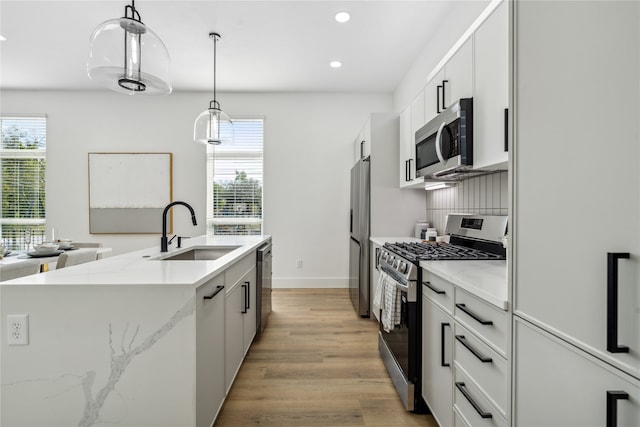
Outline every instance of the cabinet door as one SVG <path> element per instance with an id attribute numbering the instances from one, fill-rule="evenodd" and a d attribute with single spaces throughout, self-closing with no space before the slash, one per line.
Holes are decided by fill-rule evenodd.
<path id="1" fill-rule="evenodd" d="M 228 392 L 240 366 L 244 355 L 243 332 L 243 313 L 245 305 L 245 297 L 243 288 L 238 281 L 226 295 L 225 320 L 225 391 Z"/>
<path id="2" fill-rule="evenodd" d="M 555 331 L 561 337 L 640 378 L 640 232 L 640 211 L 639 74 L 640 38 L 638 34 L 639 2 L 515 2 L 516 51 L 515 172 L 515 269 L 514 312 Z M 617 321 L 617 344 L 629 347 L 629 353 L 614 353 L 607 350 L 607 325 Z M 628 253 L 630 257 L 621 259 L 609 267 L 607 253 Z M 607 304 L 609 281 L 617 288 L 618 298 Z M 609 84 L 593 85 L 607 75 L 611 76 Z M 617 265 L 619 270 L 617 280 L 607 280 Z M 550 232 L 560 237 L 561 241 L 552 242 Z"/>
<path id="3" fill-rule="evenodd" d="M 422 345 L 422 395 L 439 425 L 445 427 L 453 425 L 453 378 L 452 374 L 453 364 L 452 341 L 454 320 L 423 294 L 422 300 L 423 304 L 422 323 L 423 336 Z"/>
<path id="4" fill-rule="evenodd" d="M 444 85 L 444 105 L 447 107 L 461 98 L 473 97 L 473 42 L 470 37 L 451 58 L 445 65 L 444 75 L 444 79 L 447 80 Z"/>
<path id="5" fill-rule="evenodd" d="M 509 41 L 508 2 L 504 1 L 474 33 L 474 71 L 475 81 L 473 97 L 474 107 L 474 169 L 508 169 L 508 152 L 505 146 L 506 142 L 506 116 L 505 111 L 508 107 L 509 71 Z"/>
<path id="6" fill-rule="evenodd" d="M 442 99 L 442 86 L 445 74 L 444 69 L 442 69 L 426 84 L 424 91 L 424 106 L 425 124 L 437 116 L 437 114 L 442 111 L 442 107 L 444 103 Z"/>
<path id="7" fill-rule="evenodd" d="M 515 386 L 514 425 L 520 427 L 559 426 L 566 427 L 630 427 L 640 426 L 640 383 L 566 343 L 521 320 L 515 319 Z M 617 400 L 611 406 L 617 414 L 617 424 L 607 423 L 607 400 L 608 392 L 619 392 L 628 393 L 628 399 Z"/>
<path id="8" fill-rule="evenodd" d="M 225 396 L 225 351 L 223 345 L 225 334 L 224 326 L 225 311 L 224 276 L 219 276 L 199 287 L 196 291 L 196 427 L 207 427 L 211 426 L 221 406 Z"/>
<path id="9" fill-rule="evenodd" d="M 257 324 L 256 295 L 256 270 L 254 266 L 246 275 L 242 280 L 241 284 L 244 288 L 243 292 L 246 299 L 246 308 L 243 314 L 243 357 L 247 351 L 255 337 Z"/>
<path id="10" fill-rule="evenodd" d="M 367 157 L 371 155 L 371 119 L 369 118 L 366 123 L 363 129 L 362 133 L 363 137 L 363 141 L 364 141 L 362 150 L 363 154 L 363 157 Z"/>
<path id="11" fill-rule="evenodd" d="M 380 306 L 374 303 L 375 296 L 378 291 L 378 283 L 380 276 L 380 272 L 377 263 L 377 258 L 381 250 L 381 246 L 375 243 L 371 243 L 370 260 L 370 300 L 371 302 L 370 313 L 374 315 L 375 318 L 379 323 L 380 319 Z"/>

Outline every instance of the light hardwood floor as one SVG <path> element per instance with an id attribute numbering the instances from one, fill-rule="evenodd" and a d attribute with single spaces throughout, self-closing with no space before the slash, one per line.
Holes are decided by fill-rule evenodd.
<path id="1" fill-rule="evenodd" d="M 377 323 L 368 319 L 360 319 L 354 312 L 346 289 L 274 289 L 273 294 L 273 308 L 264 334 L 253 343 L 214 426 L 219 427 L 263 426 L 272 427 L 308 427 L 381 426 L 389 427 L 420 426 L 438 427 L 432 417 L 405 412 L 377 350 Z"/>

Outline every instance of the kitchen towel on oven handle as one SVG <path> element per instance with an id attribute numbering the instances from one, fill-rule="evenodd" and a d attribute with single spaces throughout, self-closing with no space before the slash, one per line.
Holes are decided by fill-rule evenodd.
<path id="1" fill-rule="evenodd" d="M 380 292 L 382 293 L 380 305 L 381 311 L 381 320 L 383 328 L 386 332 L 390 332 L 397 325 L 401 325 L 401 304 L 400 302 L 401 294 L 397 289 L 395 280 L 389 275 L 381 271 L 382 283 Z"/>

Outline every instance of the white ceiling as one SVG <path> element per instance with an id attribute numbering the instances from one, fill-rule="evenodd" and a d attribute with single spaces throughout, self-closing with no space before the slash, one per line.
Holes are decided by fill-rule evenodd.
<path id="1" fill-rule="evenodd" d="M 166 1 L 138 0 L 135 4 L 145 24 L 158 34 L 168 48 L 172 62 L 172 83 L 174 91 L 213 90 L 213 43 L 207 35 L 214 30 L 223 37 L 218 44 L 217 69 L 218 91 L 393 91 L 424 46 L 455 6 L 456 0 L 370 1 L 252 1 L 234 0 Z M 131 2 L 108 0 L 58 1 L 0 0 L 0 33 L 7 40 L 0 42 L 0 89 L 30 89 L 81 90 L 100 89 L 85 74 L 90 34 L 101 22 L 123 16 L 125 6 Z M 335 12 L 348 10 L 353 17 L 348 23 L 340 24 L 334 20 Z M 329 62 L 338 59 L 345 65 L 339 69 L 329 68 Z"/>

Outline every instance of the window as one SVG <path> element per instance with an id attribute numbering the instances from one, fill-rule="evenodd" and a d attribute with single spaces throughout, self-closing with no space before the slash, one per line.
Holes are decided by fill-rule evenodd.
<path id="1" fill-rule="evenodd" d="M 224 235 L 251 235 L 262 234 L 263 150 L 263 119 L 234 119 L 234 143 L 230 145 L 207 146 L 207 183 L 207 226 L 209 234 Z"/>
<path id="2" fill-rule="evenodd" d="M 1 116 L 0 121 L 0 197 L 2 205 L 0 215 L 0 236 L 3 244 L 13 250 L 27 249 L 28 242 L 32 244 L 43 240 L 45 232 L 45 181 L 46 159 L 46 117 L 17 117 Z"/>

